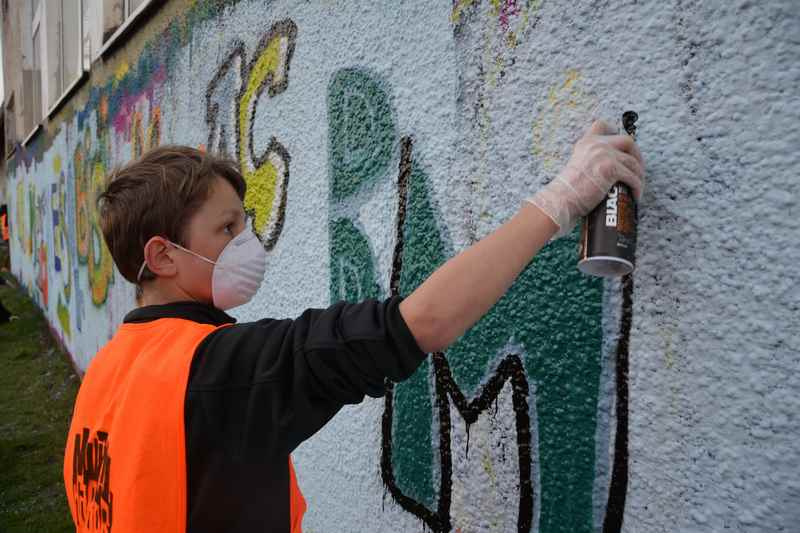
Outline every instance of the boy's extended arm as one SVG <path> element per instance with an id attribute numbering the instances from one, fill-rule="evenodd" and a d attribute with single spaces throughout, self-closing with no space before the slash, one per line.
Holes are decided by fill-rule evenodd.
<path id="1" fill-rule="evenodd" d="M 576 145 L 570 161 L 554 180 L 527 201 L 514 217 L 488 236 L 445 263 L 399 305 L 399 311 L 420 348 L 427 353 L 443 350 L 475 323 L 499 300 L 526 266 L 551 237 L 567 235 L 579 220 L 601 202 L 615 182 L 622 181 L 631 186 L 638 201 L 642 195 L 644 167 L 638 148 L 628 135 L 619 135 L 606 123 L 597 120 Z"/>
<path id="2" fill-rule="evenodd" d="M 422 350 L 428 353 L 443 350 L 467 329 L 481 318 L 508 289 L 516 278 L 559 228 L 553 221 L 538 208 L 533 205 L 526 203 L 512 218 L 491 234 L 448 261 L 438 269 L 419 287 L 400 304 L 400 312 Z"/>

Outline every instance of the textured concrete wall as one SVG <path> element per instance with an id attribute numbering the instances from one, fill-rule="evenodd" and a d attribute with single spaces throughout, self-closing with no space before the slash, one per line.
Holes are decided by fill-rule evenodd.
<path id="1" fill-rule="evenodd" d="M 640 211 L 638 267 L 632 279 L 604 282 L 577 273 L 576 234 L 547 246 L 497 306 L 444 355 L 435 355 L 408 381 L 389 388 L 386 398 L 349 407 L 295 453 L 301 485 L 310 503 L 307 531 L 418 531 L 423 523 L 435 531 L 796 531 L 799 523 L 800 324 L 798 194 L 800 9 L 795 1 L 609 2 L 531 0 L 381 3 L 171 2 L 101 69 L 33 145 L 19 151 L 10 168 L 13 271 L 40 304 L 77 363 L 84 368 L 134 303 L 132 289 L 116 272 L 101 238 L 92 202 L 108 169 L 159 143 L 180 143 L 225 151 L 240 160 L 250 187 L 246 203 L 270 249 L 266 280 L 254 301 L 234 312 L 241 320 L 297 316 L 303 309 L 339 300 L 409 293 L 440 263 L 494 229 L 561 167 L 577 137 L 595 116 L 615 121 L 628 109 L 639 111 L 639 142 L 648 164 L 648 186 Z"/>

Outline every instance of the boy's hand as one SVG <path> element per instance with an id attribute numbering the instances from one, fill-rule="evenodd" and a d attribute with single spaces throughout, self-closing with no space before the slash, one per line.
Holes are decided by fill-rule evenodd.
<path id="1" fill-rule="evenodd" d="M 560 227 L 554 238 L 560 238 L 570 233 L 580 218 L 592 211 L 604 198 L 612 186 L 617 182 L 623 182 L 630 186 L 637 201 L 641 198 L 644 188 L 644 165 L 641 154 L 632 137 L 628 135 L 617 135 L 615 130 L 604 121 L 596 121 L 575 145 L 572 156 L 566 166 L 550 183 L 526 200 L 539 208 Z"/>

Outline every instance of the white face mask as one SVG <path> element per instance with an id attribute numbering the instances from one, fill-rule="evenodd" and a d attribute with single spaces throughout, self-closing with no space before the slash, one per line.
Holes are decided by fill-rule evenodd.
<path id="1" fill-rule="evenodd" d="M 261 243 L 247 224 L 245 229 L 230 241 L 222 250 L 216 262 L 170 241 L 172 245 L 201 259 L 213 265 L 212 280 L 212 296 L 214 306 L 222 310 L 227 310 L 247 303 L 257 292 L 263 280 L 266 266 L 266 253 Z M 146 261 L 140 269 L 137 280 L 139 280 L 146 265 Z"/>

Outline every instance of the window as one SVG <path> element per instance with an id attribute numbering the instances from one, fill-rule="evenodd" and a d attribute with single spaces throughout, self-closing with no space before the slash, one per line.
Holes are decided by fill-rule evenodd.
<path id="1" fill-rule="evenodd" d="M 6 157 L 10 157 L 14 151 L 17 141 L 15 102 L 14 93 L 12 92 L 5 107 L 5 146 L 4 148 Z"/>
<path id="2" fill-rule="evenodd" d="M 41 95 L 42 91 L 41 70 L 41 33 L 38 26 L 33 35 L 33 53 L 32 62 L 33 66 L 32 87 L 32 124 L 29 124 L 29 130 L 40 123 L 42 119 L 42 114 Z"/>
<path id="3" fill-rule="evenodd" d="M 127 5 L 128 3 L 127 16 L 131 16 L 139 7 L 145 3 L 145 0 L 128 0 Z"/>
<path id="4" fill-rule="evenodd" d="M 42 119 L 42 114 L 41 95 L 42 91 L 41 70 L 41 33 L 37 27 L 33 35 L 33 49 L 32 66 L 33 64 L 31 111 L 32 109 L 32 124 L 29 124 L 28 130 L 40 123 Z"/>
<path id="5" fill-rule="evenodd" d="M 5 109 L 0 105 L 0 121 L 3 125 L 0 125 L 0 147 L 3 151 L 3 155 L 7 157 L 8 152 L 7 150 L 8 144 L 6 140 Z"/>
<path id="6" fill-rule="evenodd" d="M 125 18 L 125 0 L 103 0 L 103 42 L 105 43 L 110 40 L 110 39 L 121 26 Z"/>
<path id="7" fill-rule="evenodd" d="M 103 55 L 114 46 L 115 42 L 131 28 L 133 23 L 138 19 L 147 11 L 149 7 L 163 2 L 163 0 L 97 0 L 102 2 L 103 21 L 102 28 L 102 39 L 103 45 L 99 55 Z"/>
<path id="8" fill-rule="evenodd" d="M 89 3 L 93 0 L 81 0 L 81 11 L 82 15 L 81 24 L 81 35 L 82 43 L 81 47 L 82 51 L 82 67 L 83 71 L 88 72 L 90 69 L 92 58 L 93 43 L 92 32 L 92 19 L 90 15 Z"/>
<path id="9" fill-rule="evenodd" d="M 71 90 L 83 79 L 84 73 L 82 42 L 82 2 L 75 0 L 49 0 L 47 4 L 46 21 L 47 31 L 47 100 L 48 115 L 52 115 Z"/>
<path id="10" fill-rule="evenodd" d="M 21 102 L 22 109 L 23 127 L 25 137 L 23 142 L 27 143 L 37 130 L 42 120 L 42 90 L 41 67 L 42 48 L 41 44 L 43 11 L 41 3 L 37 0 L 33 0 L 25 6 L 30 9 L 28 18 L 29 24 L 23 30 L 23 57 L 22 62 L 23 72 Z"/>

